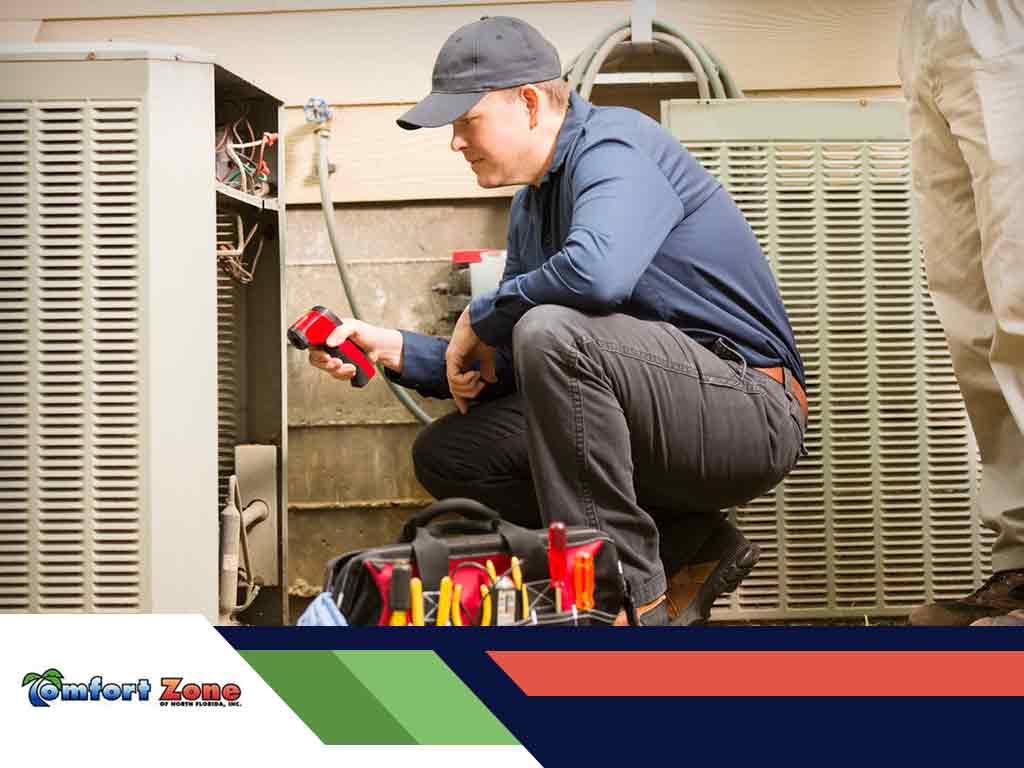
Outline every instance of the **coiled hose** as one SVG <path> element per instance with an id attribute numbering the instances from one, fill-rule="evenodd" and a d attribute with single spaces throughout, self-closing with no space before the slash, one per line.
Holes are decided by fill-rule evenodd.
<path id="1" fill-rule="evenodd" d="M 743 98 L 743 93 L 736 85 L 729 72 L 712 53 L 673 25 L 655 19 L 652 23 L 652 37 L 656 44 L 670 48 L 684 57 L 696 76 L 699 98 Z M 619 22 L 598 35 L 586 48 L 564 68 L 563 77 L 567 78 L 571 86 L 578 89 L 582 98 L 588 98 L 598 74 L 614 48 L 631 37 L 632 31 L 629 19 Z"/>

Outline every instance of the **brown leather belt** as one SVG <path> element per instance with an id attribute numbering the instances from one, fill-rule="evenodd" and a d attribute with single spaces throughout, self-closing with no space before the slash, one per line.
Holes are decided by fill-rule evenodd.
<path id="1" fill-rule="evenodd" d="M 809 411 L 807 397 L 802 387 L 792 374 L 790 376 L 792 392 L 797 399 L 801 407 L 806 425 Z M 782 366 L 771 368 L 758 368 L 754 367 L 753 369 L 770 377 L 781 385 L 785 386 L 785 370 Z"/>

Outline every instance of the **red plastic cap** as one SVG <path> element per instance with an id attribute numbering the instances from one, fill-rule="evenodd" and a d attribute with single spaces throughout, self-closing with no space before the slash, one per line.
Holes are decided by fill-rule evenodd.
<path id="1" fill-rule="evenodd" d="M 486 248 L 484 249 L 466 249 L 456 250 L 452 252 L 452 264 L 459 264 L 478 263 L 482 261 L 484 254 L 498 253 L 497 254 L 503 253 L 500 249 Z"/>

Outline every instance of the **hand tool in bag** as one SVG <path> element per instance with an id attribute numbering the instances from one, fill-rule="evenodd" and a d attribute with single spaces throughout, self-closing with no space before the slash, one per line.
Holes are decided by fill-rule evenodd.
<path id="1" fill-rule="evenodd" d="M 506 576 L 501 576 L 495 586 L 496 596 L 495 625 L 500 626 L 507 626 L 516 623 L 516 598 L 517 592 L 511 579 Z"/>
<path id="2" fill-rule="evenodd" d="M 521 601 L 522 619 L 526 621 L 529 617 L 528 593 L 527 587 L 523 580 L 519 558 L 515 556 L 511 556 L 511 569 L 513 582 L 515 587 L 521 594 Z"/>
<path id="3" fill-rule="evenodd" d="M 569 580 L 576 555 L 584 552 L 591 556 L 594 568 L 593 609 L 577 612 L 580 623 L 611 624 L 624 603 L 626 590 L 614 541 L 604 532 L 593 529 L 564 526 L 564 538 L 555 525 L 554 557 L 549 558 L 552 537 L 548 529 L 530 530 L 503 520 L 497 512 L 468 499 L 446 499 L 408 519 L 396 543 L 344 553 L 328 563 L 324 587 L 352 626 L 387 625 L 390 619 L 389 600 L 392 572 L 397 564 L 406 564 L 421 582 L 424 604 L 424 621 L 443 626 L 451 624 L 453 585 L 461 582 L 461 623 L 480 625 L 485 606 L 480 593 L 481 584 L 487 588 L 490 599 L 489 626 L 497 625 L 498 585 L 492 582 L 485 563 L 490 559 L 503 588 L 510 593 L 515 624 L 570 624 L 575 603 L 574 582 Z M 406 622 L 417 623 L 418 605 L 415 587 L 410 576 Z M 552 568 L 561 596 L 562 612 L 554 612 L 554 590 L 551 585 Z M 439 520 L 440 516 L 451 513 L 461 519 Z"/>
<path id="4" fill-rule="evenodd" d="M 411 620 L 412 626 L 424 626 L 424 607 L 422 585 L 421 579 L 417 577 L 412 577 L 410 582 Z"/>
<path id="5" fill-rule="evenodd" d="M 548 560 L 550 583 L 553 590 L 555 608 L 556 612 L 562 612 L 562 589 L 564 584 L 566 572 L 566 557 L 567 539 L 565 523 L 555 521 L 549 525 L 548 536 Z"/>
<path id="6" fill-rule="evenodd" d="M 481 616 L 479 626 L 489 626 L 491 615 L 491 600 L 490 591 L 486 585 L 480 584 L 481 604 Z"/>
<path id="7" fill-rule="evenodd" d="M 459 583 L 455 583 L 452 589 L 451 610 L 451 622 L 453 626 L 459 627 L 463 626 L 461 605 L 462 585 Z"/>
<path id="8" fill-rule="evenodd" d="M 356 375 L 351 381 L 352 387 L 364 387 L 375 374 L 375 368 L 360 348 L 347 338 L 339 347 L 327 346 L 327 340 L 333 331 L 344 323 L 327 308 L 317 305 L 303 315 L 290 326 L 287 332 L 287 340 L 297 349 L 304 350 L 310 347 L 323 350 L 333 357 L 340 359 L 344 363 L 352 364 L 356 369 Z"/>
<path id="9" fill-rule="evenodd" d="M 410 583 L 411 569 L 408 564 L 395 564 L 392 569 L 389 593 L 389 605 L 391 614 L 389 622 L 390 626 L 407 626 L 410 601 Z"/>
<path id="10" fill-rule="evenodd" d="M 575 608 L 581 611 L 589 610 L 594 607 L 594 569 L 592 557 L 584 551 L 575 556 L 573 569 L 575 598 Z"/>
<path id="11" fill-rule="evenodd" d="M 436 621 L 436 626 L 447 626 L 449 623 L 449 616 L 451 607 L 452 589 L 452 581 L 447 575 L 440 580 L 440 590 L 438 602 Z"/>

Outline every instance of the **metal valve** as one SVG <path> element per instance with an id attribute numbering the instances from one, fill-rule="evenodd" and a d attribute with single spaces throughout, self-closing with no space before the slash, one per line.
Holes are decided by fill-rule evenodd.
<path id="1" fill-rule="evenodd" d="M 325 99 L 318 97 L 310 97 L 305 104 L 303 108 L 306 121 L 310 123 L 322 124 L 326 122 L 331 118 L 333 113 Z"/>

